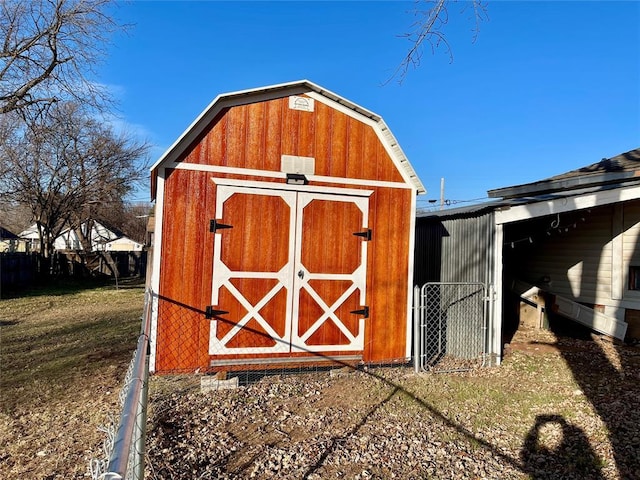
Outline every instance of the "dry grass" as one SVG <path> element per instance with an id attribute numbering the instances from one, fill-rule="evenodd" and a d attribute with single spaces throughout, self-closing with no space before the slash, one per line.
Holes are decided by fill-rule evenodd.
<path id="1" fill-rule="evenodd" d="M 23 297 L 0 300 L 0 477 L 32 479 L 81 478 L 87 473 L 89 458 L 99 453 L 99 446 L 105 437 L 97 430 L 117 411 L 118 395 L 126 368 L 136 344 L 143 306 L 143 287 L 116 290 L 110 286 L 87 288 L 75 286 L 33 291 Z"/>

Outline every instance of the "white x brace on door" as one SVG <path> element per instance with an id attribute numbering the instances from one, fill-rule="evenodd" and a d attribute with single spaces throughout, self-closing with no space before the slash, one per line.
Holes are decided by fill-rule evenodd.
<path id="1" fill-rule="evenodd" d="M 366 304 L 366 285 L 367 243 L 372 237 L 368 227 L 368 196 L 359 196 L 220 185 L 217 190 L 216 219 L 211 221 L 211 229 L 214 234 L 212 304 L 208 309 L 211 322 L 209 351 L 211 355 L 281 354 L 289 352 L 362 352 L 364 345 L 365 318 L 369 316 Z"/>

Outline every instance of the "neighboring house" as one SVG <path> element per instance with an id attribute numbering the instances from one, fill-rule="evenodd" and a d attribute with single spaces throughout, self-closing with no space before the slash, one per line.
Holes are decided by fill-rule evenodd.
<path id="1" fill-rule="evenodd" d="M 488 191 L 496 201 L 470 207 L 421 214 L 417 221 L 415 282 L 485 282 L 495 291 L 488 314 L 488 351 L 500 362 L 503 341 L 513 322 L 518 320 L 519 302 L 529 303 L 541 313 L 539 327 L 544 323 L 544 311 L 548 309 L 604 334 L 621 339 L 639 339 L 640 334 L 640 148 L 573 171 L 536 182 Z"/>
<path id="2" fill-rule="evenodd" d="M 29 251 L 39 251 L 40 247 L 39 240 L 40 236 L 37 229 L 37 225 L 33 224 L 28 228 L 18 234 L 19 238 L 26 242 L 28 246 Z"/>
<path id="3" fill-rule="evenodd" d="M 19 236 L 4 228 L 0 226 L 0 253 L 7 252 L 13 253 L 14 252 L 23 252 L 27 251 L 27 243 L 21 240 Z"/>
<path id="4" fill-rule="evenodd" d="M 34 252 L 38 252 L 40 249 L 40 236 L 37 229 L 37 225 L 34 224 L 29 227 L 18 234 L 18 236 L 26 245 L 28 251 Z"/>
<path id="5" fill-rule="evenodd" d="M 151 369 L 157 372 L 296 366 L 332 362 L 406 362 L 410 357 L 413 250 L 416 195 L 425 191 L 410 163 L 381 117 L 311 82 L 302 81 L 219 95 L 152 168 L 152 188 L 156 200 L 153 271 L 151 284 L 159 302 L 152 321 Z"/>
<path id="6" fill-rule="evenodd" d="M 142 249 L 139 244 L 126 237 L 120 232 L 115 229 L 108 227 L 94 220 L 91 224 L 90 240 L 92 246 L 91 251 L 105 251 L 109 250 L 130 251 L 138 251 Z M 59 251 L 66 250 L 80 251 L 84 250 L 81 240 L 74 229 L 65 229 L 56 238 L 54 242 L 54 249 Z M 31 251 L 38 251 L 40 247 L 40 237 L 37 226 L 38 225 L 34 224 L 27 229 L 19 234 L 19 237 L 31 242 Z M 112 247 L 108 247 L 108 245 L 119 239 L 123 239 Z M 87 222 L 81 227 L 84 233 L 87 229 Z"/>
<path id="7" fill-rule="evenodd" d="M 144 249 L 144 245 L 137 242 L 127 237 L 124 236 L 108 242 L 104 246 L 105 251 L 141 251 Z"/>

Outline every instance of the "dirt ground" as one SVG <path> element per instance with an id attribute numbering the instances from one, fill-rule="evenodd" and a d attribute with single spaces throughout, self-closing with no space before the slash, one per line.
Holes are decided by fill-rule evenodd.
<path id="1" fill-rule="evenodd" d="M 532 479 L 640 479 L 640 350 L 616 344 L 597 336 L 565 337 L 545 331 L 531 331 L 519 330 L 506 348 L 503 365 L 460 373 L 415 373 L 409 368 L 399 368 L 325 372 L 265 378 L 237 389 L 200 394 L 197 378 L 155 377 L 150 420 L 148 478 L 282 478 L 291 479 L 358 478 L 447 479 L 451 478 Z"/>

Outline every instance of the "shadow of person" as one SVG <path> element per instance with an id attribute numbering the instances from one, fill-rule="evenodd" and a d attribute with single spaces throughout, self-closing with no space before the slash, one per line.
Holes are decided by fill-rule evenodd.
<path id="1" fill-rule="evenodd" d="M 640 357 L 636 348 L 607 338 L 615 336 L 611 326 L 615 323 L 622 326 L 640 315 L 639 296 L 631 275 L 640 260 L 640 219 L 639 200 L 628 201 L 623 199 L 618 190 L 602 186 L 603 195 L 609 195 L 611 202 L 595 208 L 576 208 L 574 213 L 541 217 L 536 221 L 515 225 L 505 233 L 507 241 L 546 230 L 546 234 L 538 236 L 535 242 L 521 242 L 518 248 L 504 248 L 505 278 L 522 278 L 530 284 L 540 283 L 550 296 L 544 308 L 549 327 L 556 335 L 558 345 L 569 347 L 560 349 L 560 354 L 570 369 L 580 390 L 604 425 L 611 449 L 604 458 L 606 471 L 617 469 L 618 478 L 626 480 L 640 480 L 640 410 L 638 406 L 638 373 L 640 369 Z M 557 298 L 553 301 L 552 294 L 574 303 L 563 316 L 558 311 Z M 572 340 L 580 323 L 588 329 L 586 335 L 581 333 L 579 347 Z M 604 335 L 593 333 L 602 331 L 602 320 L 595 312 L 606 314 L 609 318 Z M 581 309 L 575 318 L 577 304 L 588 309 Z M 625 339 L 632 337 L 628 329 Z"/>
<path id="2" fill-rule="evenodd" d="M 529 474 L 532 480 L 571 479 L 603 479 L 598 457 L 594 453 L 584 432 L 578 427 L 569 423 L 561 415 L 538 415 L 534 425 L 528 433 L 521 451 L 521 458 L 524 471 Z"/>

